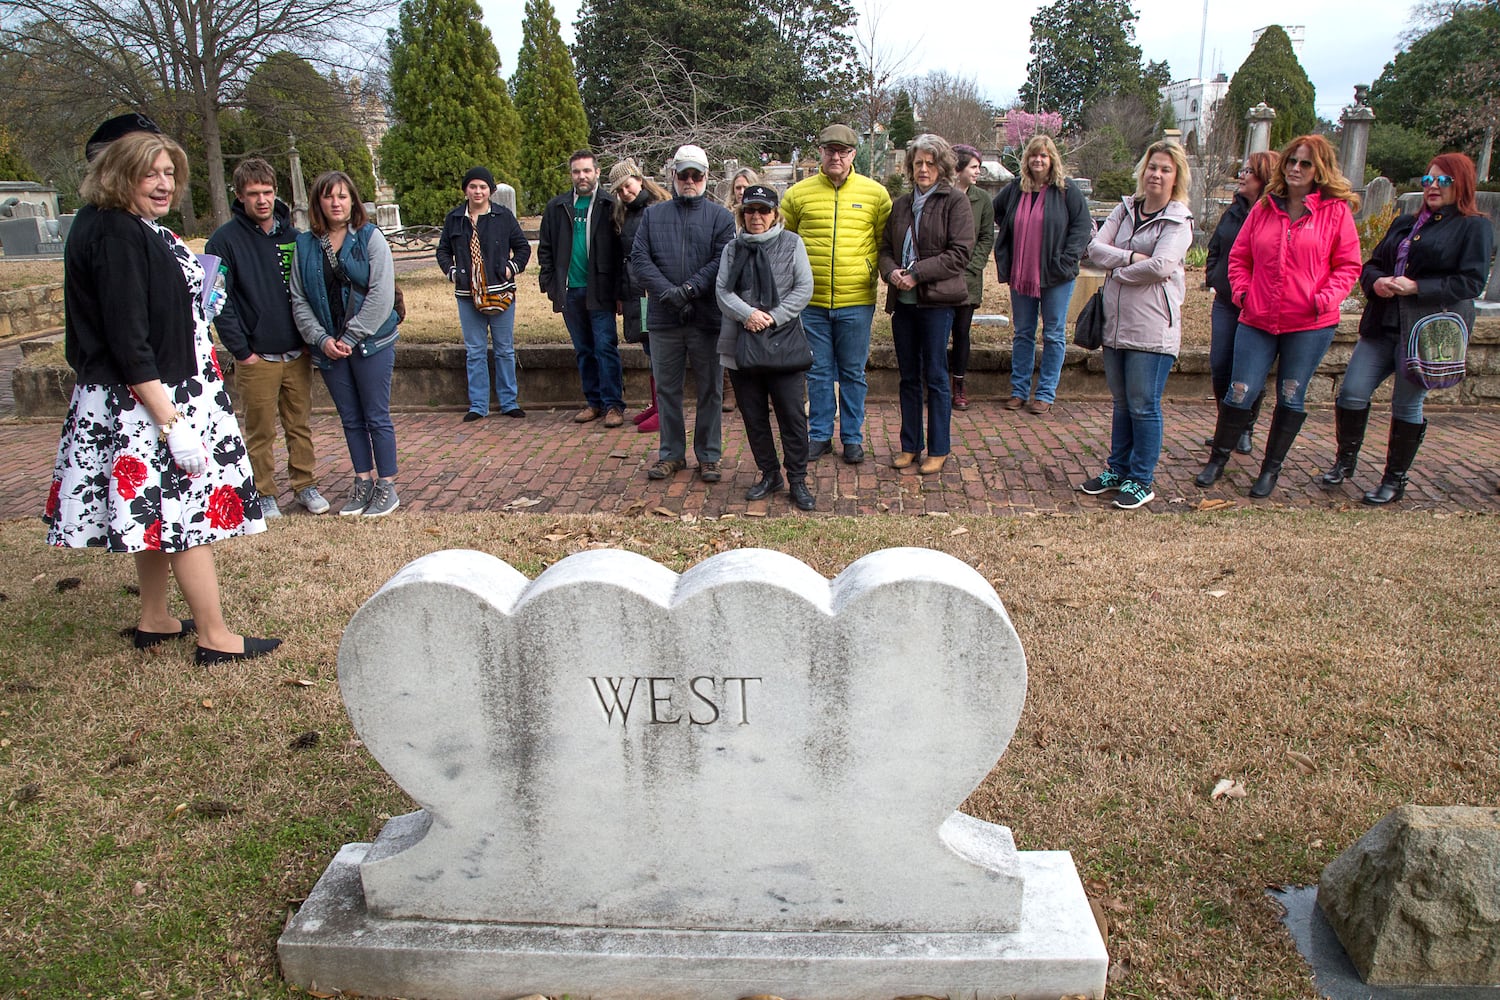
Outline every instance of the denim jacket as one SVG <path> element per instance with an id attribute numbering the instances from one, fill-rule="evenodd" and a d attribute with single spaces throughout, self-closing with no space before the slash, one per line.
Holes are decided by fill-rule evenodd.
<path id="1" fill-rule="evenodd" d="M 383 234 L 373 224 L 369 224 L 349 232 L 337 255 L 351 282 L 343 287 L 345 323 L 343 329 L 335 331 L 324 278 L 324 254 L 318 238 L 310 232 L 298 234 L 291 278 L 293 314 L 304 341 L 318 349 L 312 353 L 313 363 L 322 370 L 330 363 L 322 348 L 326 341 L 336 339 L 354 349 L 361 357 L 368 357 L 393 345 L 398 335 L 398 317 L 394 310 L 394 284 L 393 261 Z M 371 317 L 382 317 L 377 325 Z"/>

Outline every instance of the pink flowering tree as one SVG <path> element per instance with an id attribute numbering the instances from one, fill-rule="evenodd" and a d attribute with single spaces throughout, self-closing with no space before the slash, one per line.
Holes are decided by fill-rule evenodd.
<path id="1" fill-rule="evenodd" d="M 1046 134 L 1056 138 L 1062 134 L 1063 122 L 1061 114 L 1054 112 L 1043 112 L 1034 114 L 1020 109 L 1014 109 L 1007 112 L 1005 129 L 1007 145 L 1014 148 L 1021 148 L 1035 135 Z"/>

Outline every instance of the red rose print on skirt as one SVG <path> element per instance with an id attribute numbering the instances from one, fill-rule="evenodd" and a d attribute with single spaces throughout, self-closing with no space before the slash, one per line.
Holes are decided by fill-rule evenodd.
<path id="1" fill-rule="evenodd" d="M 134 455 L 124 454 L 118 457 L 113 468 L 113 477 L 117 494 L 124 500 L 134 499 L 147 478 L 148 470 L 144 462 Z"/>
<path id="2" fill-rule="evenodd" d="M 60 479 L 54 478 L 51 486 L 46 504 L 44 516 L 49 519 L 54 518 L 58 511 L 60 505 L 59 501 L 61 488 L 62 484 Z"/>
<path id="3" fill-rule="evenodd" d="M 221 367 L 217 357 L 217 351 L 210 351 L 211 366 L 215 378 L 219 381 L 223 382 L 223 375 Z"/>
<path id="4" fill-rule="evenodd" d="M 237 490 L 228 483 L 217 488 L 209 497 L 207 513 L 208 520 L 211 526 L 221 530 L 234 528 L 243 523 L 244 517 L 243 503 Z"/>
<path id="5" fill-rule="evenodd" d="M 161 547 L 161 521 L 158 519 L 149 526 L 145 531 L 143 535 L 143 543 L 146 549 L 152 551 L 159 551 Z"/>

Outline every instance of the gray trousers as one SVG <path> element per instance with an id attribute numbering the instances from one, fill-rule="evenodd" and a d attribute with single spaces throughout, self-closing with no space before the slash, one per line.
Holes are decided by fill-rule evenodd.
<path id="1" fill-rule="evenodd" d="M 699 463 L 720 461 L 722 454 L 721 419 L 722 389 L 722 371 L 717 352 L 718 332 L 691 327 L 652 328 L 649 332 L 652 368 L 656 383 L 660 438 L 659 459 L 673 461 L 686 461 L 686 435 L 683 398 L 686 366 L 692 364 L 697 390 L 694 451 Z"/>

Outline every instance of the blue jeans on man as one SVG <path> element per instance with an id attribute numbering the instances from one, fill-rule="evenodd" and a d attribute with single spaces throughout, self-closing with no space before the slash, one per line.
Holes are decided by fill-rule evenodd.
<path id="1" fill-rule="evenodd" d="M 925 397 L 927 421 L 926 449 L 930 457 L 944 456 L 950 453 L 951 413 L 951 393 L 946 349 L 953 318 L 952 308 L 925 308 L 903 303 L 898 305 L 891 317 L 894 346 L 899 368 L 900 428 L 901 451 L 914 454 L 924 451 L 923 406 Z"/>
<path id="2" fill-rule="evenodd" d="M 588 309 L 586 304 L 587 288 L 569 288 L 566 292 L 562 314 L 574 348 L 584 397 L 590 407 L 602 413 L 612 409 L 624 410 L 623 372 L 617 344 L 618 338 L 615 315 L 612 311 Z"/>
<path id="3" fill-rule="evenodd" d="M 873 304 L 832 309 L 810 306 L 802 312 L 802 321 L 813 356 L 813 363 L 807 374 L 809 411 L 808 436 L 812 442 L 829 442 L 835 433 L 834 419 L 837 412 L 839 436 L 844 445 L 862 445 L 867 385 L 865 371 L 870 349 L 871 327 L 875 308 Z M 837 405 L 834 390 L 835 381 L 838 385 Z"/>
<path id="4" fill-rule="evenodd" d="M 488 416 L 491 393 L 490 363 L 491 341 L 493 345 L 495 392 L 502 414 L 518 409 L 518 392 L 514 338 L 514 308 L 495 314 L 486 314 L 478 311 L 468 299 L 459 298 L 457 302 L 461 330 L 465 347 L 469 411 Z"/>
<path id="5" fill-rule="evenodd" d="M 1163 422 L 1161 402 L 1168 376 L 1176 358 L 1171 355 L 1144 351 L 1103 347 L 1102 364 L 1113 401 L 1111 451 L 1108 461 L 1108 468 L 1122 478 L 1148 487 L 1153 483 L 1163 441 Z"/>
<path id="6" fill-rule="evenodd" d="M 1011 299 L 1014 324 L 1011 376 L 1011 396 L 1024 400 L 1030 398 L 1032 377 L 1035 364 L 1036 334 L 1039 318 L 1042 329 L 1043 346 L 1040 370 L 1037 374 L 1036 401 L 1054 403 L 1066 354 L 1067 342 L 1066 317 L 1074 282 L 1070 281 L 1043 289 L 1039 298 L 1012 293 Z"/>

